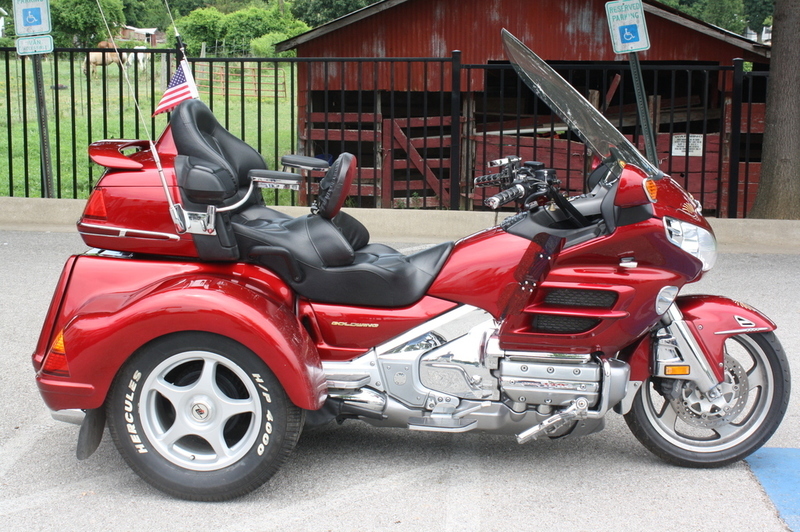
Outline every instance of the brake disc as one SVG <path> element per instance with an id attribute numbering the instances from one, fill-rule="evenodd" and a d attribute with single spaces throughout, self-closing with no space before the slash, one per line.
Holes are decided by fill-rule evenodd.
<path id="1" fill-rule="evenodd" d="M 671 394 L 670 403 L 683 421 L 694 427 L 711 429 L 725 425 L 734 420 L 745 408 L 749 391 L 747 372 L 733 357 L 725 355 L 725 380 L 716 389 L 720 394 L 713 400 L 698 390 L 692 381 L 675 381 L 675 388 L 680 387 L 677 393 Z"/>

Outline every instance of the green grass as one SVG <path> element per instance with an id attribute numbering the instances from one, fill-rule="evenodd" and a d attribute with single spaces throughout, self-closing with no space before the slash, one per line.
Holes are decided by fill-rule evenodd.
<path id="1" fill-rule="evenodd" d="M 71 65 L 65 56 L 56 63 L 51 54 L 42 62 L 54 189 L 54 196 L 61 198 L 86 198 L 103 170 L 89 161 L 86 148 L 93 141 L 109 138 L 146 138 L 146 129 L 155 140 L 167 124 L 167 114 L 150 117 L 166 86 L 157 66 L 154 80 L 150 74 L 136 76 L 129 71 L 133 92 L 129 89 L 118 67 L 114 65 L 99 69 L 97 77 L 90 79 L 82 72 L 81 57 Z M 39 131 L 33 68 L 31 58 L 21 59 L 12 53 L 6 62 L 0 53 L 0 196 L 43 197 Z M 283 98 L 241 96 L 237 83 L 228 88 L 228 97 L 210 94 L 201 88 L 201 99 L 212 106 L 219 121 L 234 134 L 245 140 L 265 157 L 269 168 L 276 168 L 281 155 L 296 152 L 296 110 L 291 107 L 294 100 L 289 93 Z M 285 193 L 272 198 L 275 203 L 290 204 L 294 197 Z M 135 99 L 139 102 L 145 122 L 137 117 Z"/>

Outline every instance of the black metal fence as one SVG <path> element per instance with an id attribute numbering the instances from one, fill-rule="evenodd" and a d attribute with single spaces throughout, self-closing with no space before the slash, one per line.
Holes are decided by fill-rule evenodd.
<path id="1" fill-rule="evenodd" d="M 358 155 L 360 170 L 349 200 L 353 206 L 393 208 L 482 208 L 483 197 L 494 190 L 472 190 L 472 178 L 487 172 L 487 161 L 514 153 L 558 169 L 566 189 L 578 194 L 593 160 L 575 135 L 523 85 L 508 64 L 462 65 L 458 52 L 447 58 L 361 58 L 315 59 L 208 58 L 189 59 L 202 97 L 225 127 L 260 151 L 270 168 L 279 168 L 280 157 L 288 152 L 333 157 L 346 150 Z M 760 157 L 767 78 L 766 72 L 746 72 L 741 60 L 732 65 L 642 65 L 656 136 L 660 166 L 700 199 L 709 213 L 730 217 L 745 216 L 753 202 L 760 175 Z M 85 147 L 96 139 L 158 137 L 167 122 L 167 115 L 151 116 L 175 67 L 175 50 L 121 49 L 120 61 L 128 60 L 128 86 L 112 52 L 95 48 L 90 60 L 86 49 L 58 49 L 43 62 L 53 159 L 53 189 L 56 197 L 86 198 L 102 170 L 89 162 Z M 42 196 L 43 186 L 31 59 L 17 56 L 13 49 L 0 48 L 0 114 L 7 122 L 0 132 L 0 194 L 11 196 Z M 599 64 L 556 64 L 552 65 L 630 139 L 643 149 L 628 63 Z M 299 194 L 268 196 L 268 202 L 303 204 L 316 192 L 311 179 Z"/>

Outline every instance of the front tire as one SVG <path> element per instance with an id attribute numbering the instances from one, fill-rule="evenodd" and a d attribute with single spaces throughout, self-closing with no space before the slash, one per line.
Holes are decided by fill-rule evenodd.
<path id="1" fill-rule="evenodd" d="M 649 379 L 639 391 L 625 420 L 636 438 L 654 454 L 667 461 L 681 466 L 706 468 L 723 466 L 745 458 L 763 445 L 777 429 L 787 409 L 790 395 L 790 378 L 788 361 L 775 335 L 770 333 L 744 334 L 729 338 L 725 344 L 725 382 L 720 385 L 721 396 L 713 400 L 696 390 L 692 382 L 670 379 Z"/>
<path id="2" fill-rule="evenodd" d="M 107 413 L 111 434 L 118 449 L 132 469 L 146 481 L 160 490 L 183 499 L 207 501 L 227 500 L 243 495 L 259 487 L 275 473 L 295 446 L 302 428 L 302 411 L 290 402 L 277 379 L 262 360 L 245 347 L 227 338 L 207 333 L 192 332 L 172 335 L 152 342 L 141 349 L 128 360 L 117 375 L 107 402 Z"/>

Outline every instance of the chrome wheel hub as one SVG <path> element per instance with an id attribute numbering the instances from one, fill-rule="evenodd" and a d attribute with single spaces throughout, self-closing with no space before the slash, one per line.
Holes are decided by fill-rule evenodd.
<path id="1" fill-rule="evenodd" d="M 213 471 L 229 466 L 243 458 L 255 444 L 258 437 L 259 421 L 264 417 L 258 391 L 249 375 L 233 361 L 219 354 L 203 351 L 188 351 L 171 356 L 157 365 L 144 382 L 139 412 L 143 430 L 155 450 L 166 459 L 183 468 L 198 471 Z"/>

